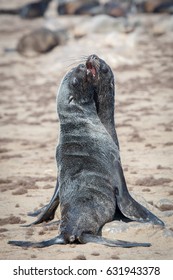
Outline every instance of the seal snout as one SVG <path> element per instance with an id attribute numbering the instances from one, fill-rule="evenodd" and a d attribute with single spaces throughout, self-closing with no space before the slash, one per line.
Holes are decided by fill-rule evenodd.
<path id="1" fill-rule="evenodd" d="M 93 78 L 97 78 L 98 74 L 99 66 L 99 59 L 97 55 L 93 54 L 94 55 L 90 55 L 87 60 L 86 63 L 87 70 L 90 71 L 93 77 Z"/>

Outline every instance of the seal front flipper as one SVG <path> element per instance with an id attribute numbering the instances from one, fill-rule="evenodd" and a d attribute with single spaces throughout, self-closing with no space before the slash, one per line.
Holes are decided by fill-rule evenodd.
<path id="1" fill-rule="evenodd" d="M 48 206 L 48 204 L 45 205 L 37 210 L 36 210 L 32 212 L 28 212 L 27 215 L 33 217 L 35 217 L 39 215 L 44 211 L 45 211 Z"/>
<path id="2" fill-rule="evenodd" d="M 53 219 L 54 219 L 55 212 L 57 208 L 59 205 L 59 183 L 57 178 L 57 181 L 54 193 L 49 203 L 41 208 L 33 212 L 28 213 L 29 216 L 39 216 L 37 215 L 41 214 L 39 218 L 34 222 L 29 225 L 35 224 L 38 224 L 44 222 L 44 221 L 47 222 L 52 220 Z"/>
<path id="3" fill-rule="evenodd" d="M 53 201 L 53 202 L 51 201 L 48 205 L 46 209 L 40 216 L 37 220 L 30 224 L 26 225 L 22 225 L 22 227 L 30 227 L 28 226 L 39 224 L 43 222 L 48 222 L 54 219 L 55 212 L 57 208 L 59 205 L 59 195 L 58 192 L 56 196 Z"/>
<path id="4" fill-rule="evenodd" d="M 21 247 L 28 247 L 26 248 L 30 247 L 41 248 L 51 246 L 57 244 L 66 244 L 66 242 L 63 236 L 61 235 L 60 235 L 56 237 L 45 241 L 39 242 L 20 241 L 8 241 L 8 244 Z"/>
<path id="5" fill-rule="evenodd" d="M 132 198 L 128 191 L 126 184 L 125 178 L 123 172 L 121 165 L 119 161 L 118 161 L 114 164 L 116 165 L 115 169 L 115 173 L 116 187 L 115 185 L 116 191 L 116 198 L 118 207 L 124 216 L 132 220 L 140 222 L 149 222 L 158 225 L 164 226 L 164 225 L 163 221 L 162 221 L 147 209 Z"/>
<path id="6" fill-rule="evenodd" d="M 92 234 L 88 234 L 84 233 L 78 238 L 81 244 L 82 243 L 95 243 L 108 246 L 111 247 L 121 247 L 125 248 L 138 247 L 149 247 L 152 245 L 149 243 L 142 243 L 132 242 L 117 240 L 110 240 L 105 238 L 101 236 L 97 236 Z"/>
<path id="7" fill-rule="evenodd" d="M 35 217 L 41 214 L 40 218 L 36 221 L 40 221 L 39 220 L 41 221 L 36 223 L 40 223 L 44 221 L 52 221 L 50 220 L 54 219 L 55 212 L 57 208 L 59 205 L 59 195 L 57 192 L 56 196 L 53 196 L 50 202 L 44 206 L 37 210 L 33 212 L 28 212 L 27 215 L 30 216 Z"/>

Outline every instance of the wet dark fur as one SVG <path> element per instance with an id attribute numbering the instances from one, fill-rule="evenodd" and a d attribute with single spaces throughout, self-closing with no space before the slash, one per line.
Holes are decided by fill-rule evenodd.
<path id="1" fill-rule="evenodd" d="M 148 243 L 140 243 L 115 240 L 108 240 L 100 236 L 98 236 L 101 232 L 102 227 L 108 222 L 112 221 L 116 210 L 116 190 L 119 184 L 119 171 L 116 164 L 119 163 L 119 151 L 112 138 L 103 125 L 98 117 L 94 100 L 94 90 L 91 73 L 87 74 L 87 70 L 85 65 L 80 65 L 68 73 L 65 77 L 60 87 L 57 101 L 57 105 L 60 122 L 60 135 L 59 144 L 57 148 L 57 161 L 59 172 L 59 195 L 61 215 L 60 231 L 60 235 L 52 239 L 36 243 L 32 242 L 18 241 L 9 241 L 9 244 L 26 247 L 45 247 L 56 244 L 81 243 L 93 242 L 109 246 L 130 247 L 142 246 L 147 247 L 151 245 Z"/>

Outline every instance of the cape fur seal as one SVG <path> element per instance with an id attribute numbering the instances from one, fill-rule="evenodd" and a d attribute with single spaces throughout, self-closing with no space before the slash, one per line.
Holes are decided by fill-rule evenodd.
<path id="1" fill-rule="evenodd" d="M 87 68 L 93 75 L 94 96 L 94 100 L 96 105 L 97 113 L 101 122 L 104 126 L 112 138 L 116 146 L 119 147 L 117 135 L 115 127 L 114 116 L 114 103 L 115 93 L 114 76 L 112 71 L 108 64 L 104 60 L 100 59 L 97 55 L 92 55 L 87 58 L 86 64 Z M 116 189 L 115 200 L 117 201 L 117 205 L 120 211 L 123 215 L 131 220 L 142 222 L 150 222 L 154 224 L 164 226 L 164 224 L 161 220 L 140 204 L 132 198 L 128 190 L 122 168 L 119 153 L 117 155 L 116 172 L 117 170 L 119 178 L 119 183 Z M 38 224 L 44 221 L 48 222 L 54 218 L 55 212 L 59 204 L 59 193 L 58 182 L 57 182 L 54 194 L 49 204 L 34 212 L 28 214 L 31 216 L 36 216 L 40 214 L 40 217 L 34 222 L 31 224 Z M 113 173 L 116 171 L 114 170 Z"/>
<path id="2" fill-rule="evenodd" d="M 39 54 L 47 53 L 57 46 L 59 45 L 63 45 L 67 40 L 68 39 L 68 35 L 67 30 L 63 29 L 55 30 L 54 31 L 44 27 L 35 30 L 21 37 L 17 45 L 17 49 L 16 50 L 22 55 L 28 57 L 33 57 Z"/>
<path id="3" fill-rule="evenodd" d="M 92 55 L 88 57 L 86 62 L 87 68 L 93 73 L 96 88 L 94 96 L 97 108 L 98 115 L 101 121 L 105 127 L 112 137 L 115 144 L 119 147 L 119 145 L 115 127 L 114 120 L 114 98 L 115 94 L 114 77 L 113 73 L 110 67 L 106 64 L 104 60 L 100 59 L 97 55 Z M 143 206 L 134 200 L 129 193 L 127 187 L 120 159 L 116 165 L 117 171 L 119 178 L 119 184 L 117 185 L 116 194 L 117 205 L 119 209 L 123 215 L 131 220 L 142 222 L 149 222 L 160 225 L 164 226 L 164 223 L 158 218 Z"/>
<path id="4" fill-rule="evenodd" d="M 41 1 L 30 3 L 18 8 L 14 9 L 0 9 L 0 14 L 6 14 L 15 15 L 19 15 L 21 18 L 26 19 L 31 19 L 43 16 L 47 9 L 49 4 L 52 0 L 41 0 Z"/>
<path id="5" fill-rule="evenodd" d="M 60 0 L 57 7 L 57 11 L 59 15 L 83 15 L 85 14 L 92 15 L 92 11 L 96 8 L 100 6 L 100 4 L 98 0 L 74 0 L 68 1 Z"/>
<path id="6" fill-rule="evenodd" d="M 84 64 L 80 65 L 68 73 L 64 78 L 61 84 L 57 100 L 57 106 L 60 123 L 60 135 L 59 144 L 57 148 L 57 162 L 59 170 L 59 194 L 61 214 L 60 233 L 57 237 L 41 242 L 9 241 L 9 244 L 25 247 L 47 247 L 55 244 L 82 243 L 92 242 L 115 247 L 135 247 L 140 246 L 149 247 L 151 243 L 143 243 L 129 242 L 117 240 L 109 240 L 99 235 L 103 226 L 108 222 L 112 221 L 116 210 L 116 189 L 119 184 L 119 170 L 117 170 L 117 166 L 119 150 L 113 141 L 110 135 L 102 124 L 97 114 L 94 99 L 94 89 L 92 80 L 93 78 L 92 72 L 88 70 Z"/>

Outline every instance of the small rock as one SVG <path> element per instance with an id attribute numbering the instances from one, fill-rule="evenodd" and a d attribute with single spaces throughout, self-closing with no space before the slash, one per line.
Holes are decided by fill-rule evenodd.
<path id="1" fill-rule="evenodd" d="M 74 260 L 86 260 L 86 257 L 83 255 L 79 255 L 75 257 Z"/>
<path id="2" fill-rule="evenodd" d="M 173 237 L 173 231 L 168 229 L 164 229 L 163 232 L 163 236 L 166 237 Z"/>
<path id="3" fill-rule="evenodd" d="M 117 255 L 113 254 L 115 255 L 111 255 L 111 259 L 120 259 Z"/>
<path id="4" fill-rule="evenodd" d="M 11 193 L 14 195 L 22 195 L 27 193 L 28 192 L 27 189 L 21 188 Z"/>
<path id="5" fill-rule="evenodd" d="M 37 256 L 33 254 L 32 253 L 31 258 L 37 258 Z"/>
<path id="6" fill-rule="evenodd" d="M 171 200 L 165 199 L 161 199 L 156 205 L 157 208 L 162 211 L 166 211 L 173 210 L 173 202 Z"/>
<path id="7" fill-rule="evenodd" d="M 91 255 L 95 256 L 99 256 L 101 254 L 98 252 L 92 252 Z"/>
<path id="8" fill-rule="evenodd" d="M 153 225 L 149 223 L 147 223 L 147 224 L 135 222 L 136 221 L 128 222 L 128 223 L 120 221 L 112 221 L 114 222 L 108 223 L 103 227 L 103 231 L 101 232 L 109 232 L 115 234 L 126 232 L 131 229 L 132 229 L 132 228 L 136 230 L 141 229 L 146 229 L 146 227 L 150 227 L 149 228 Z"/>
<path id="9" fill-rule="evenodd" d="M 173 216 L 173 211 L 164 211 L 164 216 L 167 217 Z"/>

